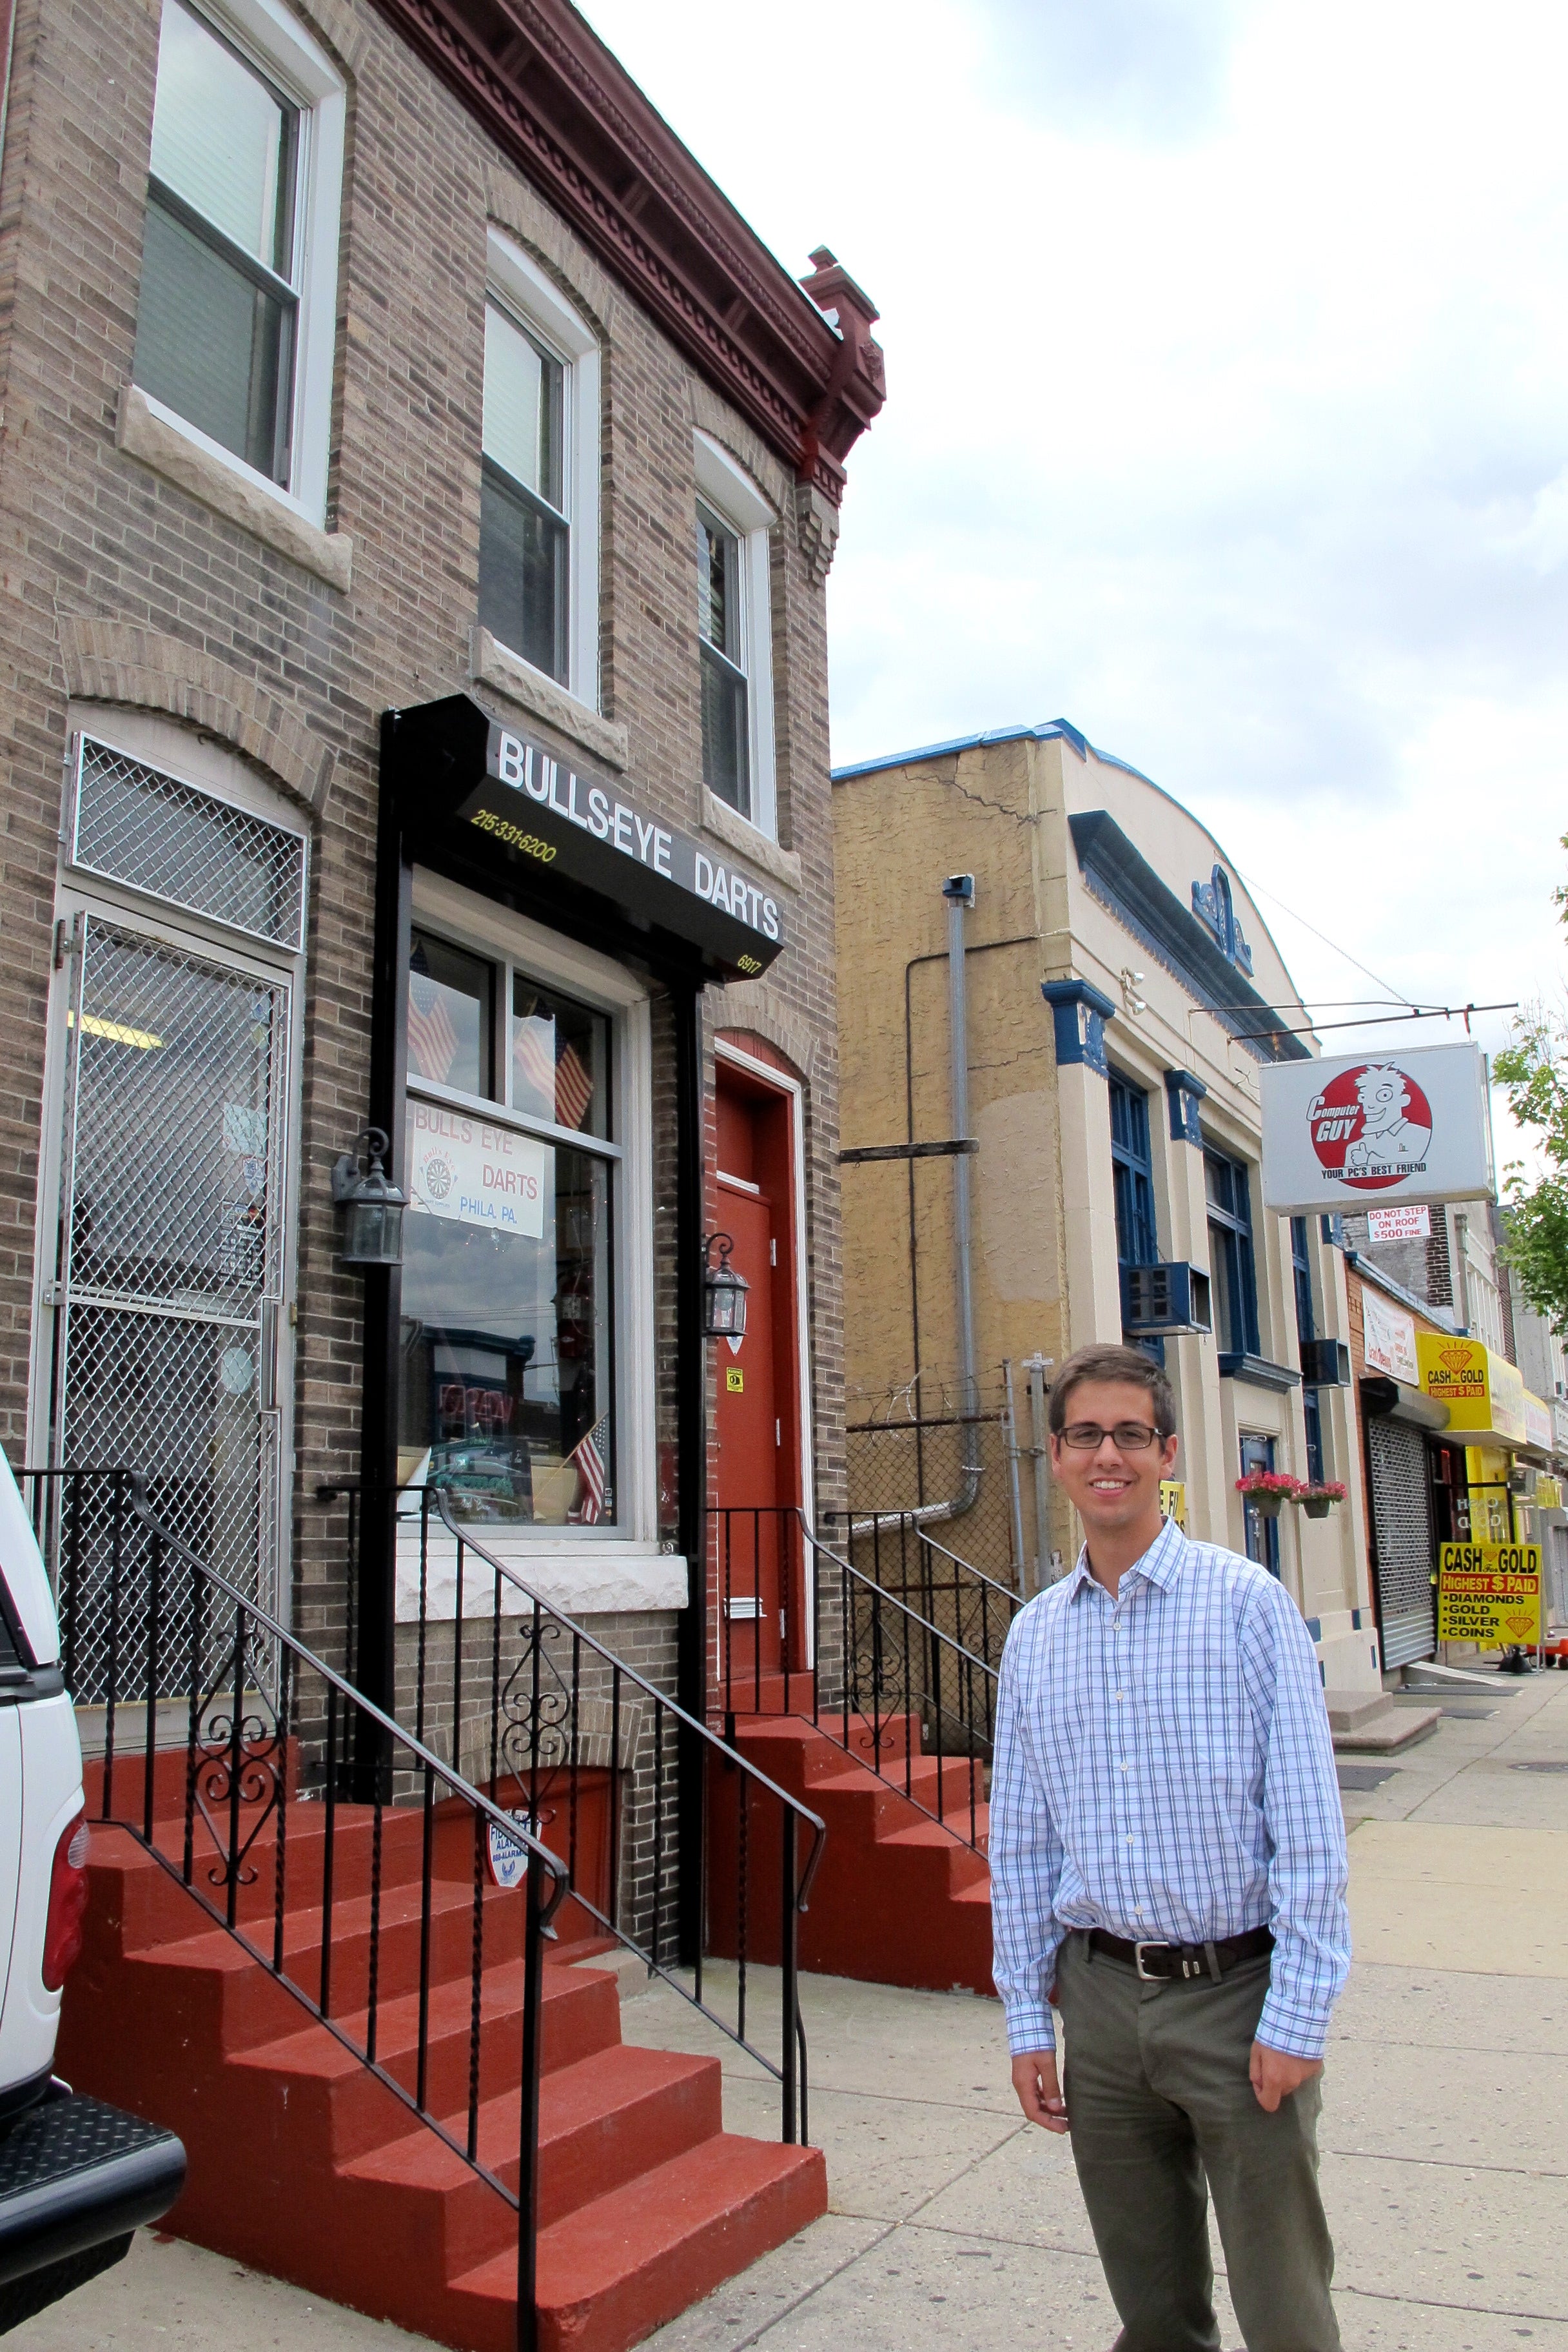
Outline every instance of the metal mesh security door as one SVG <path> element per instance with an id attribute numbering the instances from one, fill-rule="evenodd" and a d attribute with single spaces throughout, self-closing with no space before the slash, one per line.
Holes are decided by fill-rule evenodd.
<path id="1" fill-rule="evenodd" d="M 1383 1664 L 1389 1669 L 1432 1655 L 1436 1645 L 1432 1572 L 1435 1557 L 1426 1444 L 1419 1429 L 1377 1417 L 1366 1424 L 1376 1563 L 1376 1581 Z"/>
<path id="2" fill-rule="evenodd" d="M 153 1508 L 205 1560 L 275 1612 L 283 1599 L 277 1358 L 283 1275 L 289 985 L 190 952 L 90 912 L 78 918 L 76 973 L 68 1009 L 51 1458 L 68 1467 L 127 1466 L 146 1474 Z M 108 1528 L 89 1517 L 73 1634 L 78 1699 L 90 1699 L 100 1686 L 114 1613 Z M 184 1629 L 168 1628 L 174 1653 Z"/>

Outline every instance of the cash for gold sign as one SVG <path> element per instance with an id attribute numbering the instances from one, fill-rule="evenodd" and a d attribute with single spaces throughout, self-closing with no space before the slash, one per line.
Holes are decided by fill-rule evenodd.
<path id="1" fill-rule="evenodd" d="M 1476 1643 L 1480 1648 L 1533 1644 L 1541 1640 L 1541 1554 L 1537 1544 L 1443 1543 L 1438 1559 L 1438 1639 Z"/>

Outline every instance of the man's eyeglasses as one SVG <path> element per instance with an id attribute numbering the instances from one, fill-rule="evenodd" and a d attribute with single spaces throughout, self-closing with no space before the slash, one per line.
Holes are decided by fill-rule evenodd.
<path id="1" fill-rule="evenodd" d="M 1110 1437 L 1121 1452 L 1139 1452 L 1163 1440 L 1161 1433 L 1152 1425 L 1129 1422 L 1107 1429 L 1092 1423 L 1068 1424 L 1060 1433 L 1062 1443 L 1075 1450 L 1096 1450 Z"/>

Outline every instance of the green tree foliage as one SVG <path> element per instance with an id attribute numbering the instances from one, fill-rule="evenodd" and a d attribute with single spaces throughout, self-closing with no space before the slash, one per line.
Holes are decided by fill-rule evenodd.
<path id="1" fill-rule="evenodd" d="M 1512 1043 L 1495 1058 L 1494 1076 L 1505 1087 L 1515 1120 L 1538 1135 L 1544 1172 L 1531 1183 L 1521 1163 L 1511 1163 L 1506 1173 L 1508 1237 L 1504 1253 L 1518 1286 L 1530 1306 L 1548 1319 L 1556 1334 L 1568 1337 L 1568 1022 L 1542 1005 L 1531 1005 L 1515 1021 Z M 1568 887 L 1558 887 L 1552 897 L 1568 926 Z"/>

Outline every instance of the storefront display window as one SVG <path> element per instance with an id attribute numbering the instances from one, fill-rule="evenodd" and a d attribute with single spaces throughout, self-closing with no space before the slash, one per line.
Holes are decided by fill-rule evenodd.
<path id="1" fill-rule="evenodd" d="M 616 1504 L 612 1241 L 617 1152 L 610 1132 L 611 1024 L 606 1015 L 544 986 L 529 975 L 416 932 L 410 959 L 406 1171 L 409 1199 L 403 1273 L 399 1481 L 447 1489 L 459 1517 L 564 1529 L 614 1524 Z M 497 1007 L 507 1007 L 507 1050 L 493 1051 Z M 472 1080 L 494 1069 L 504 1081 L 487 1096 Z M 583 1136 L 581 1148 L 558 1139 L 563 1128 Z"/>

